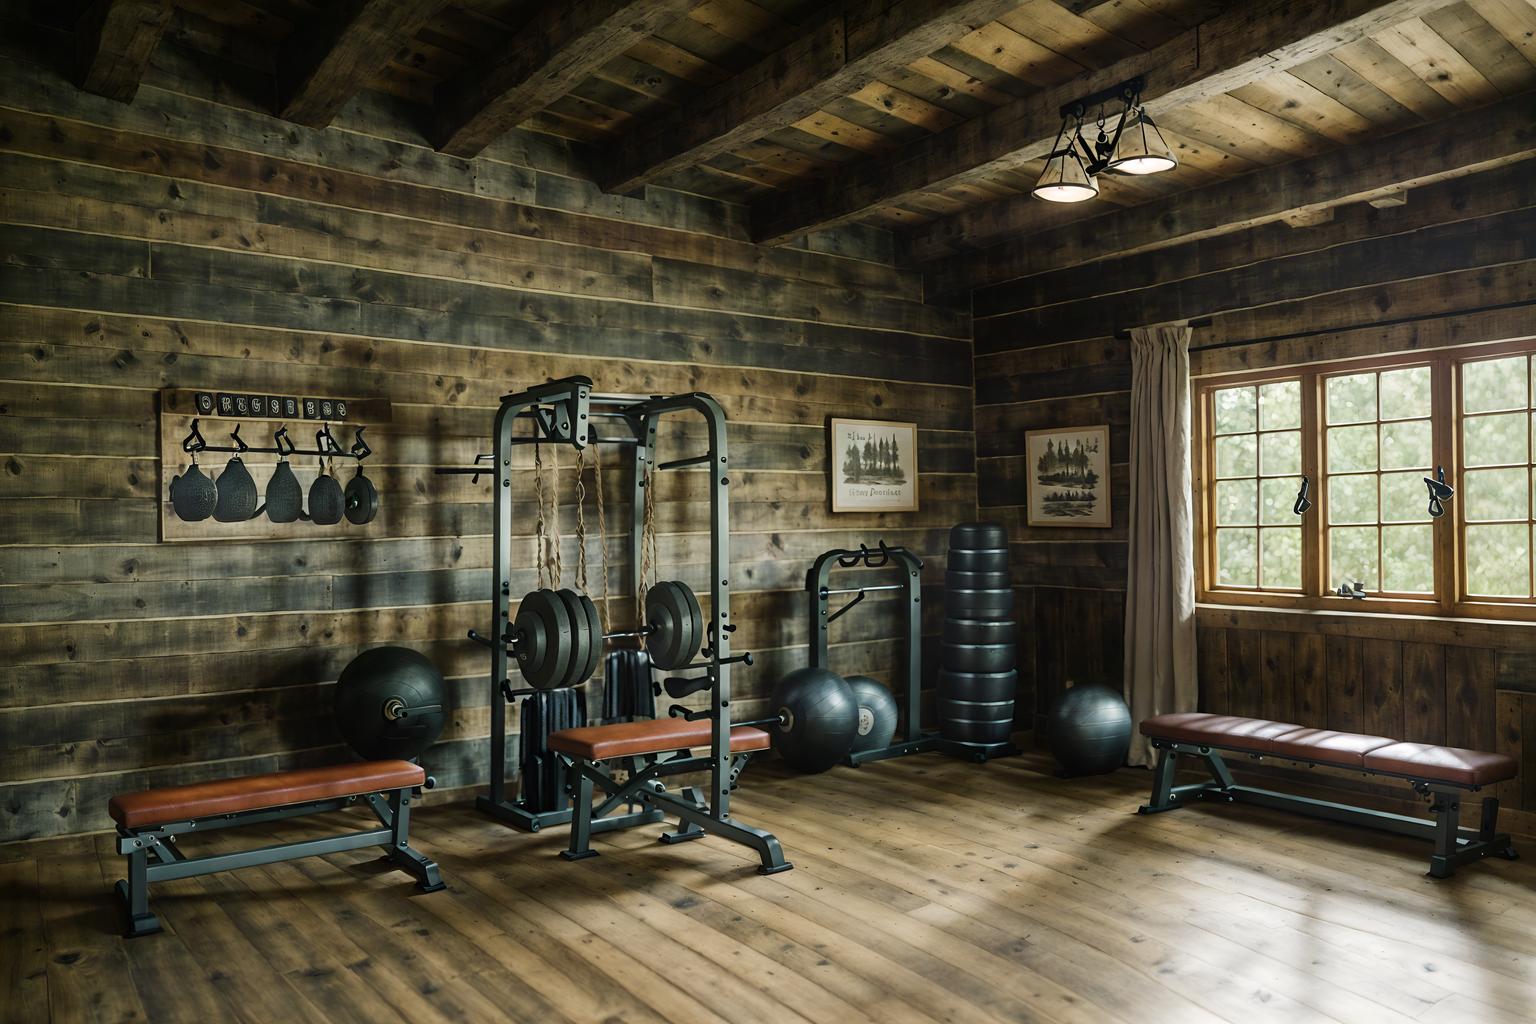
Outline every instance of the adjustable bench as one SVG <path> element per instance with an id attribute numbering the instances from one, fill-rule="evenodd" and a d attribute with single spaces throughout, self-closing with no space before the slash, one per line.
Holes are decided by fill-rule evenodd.
<path id="1" fill-rule="evenodd" d="M 436 864 L 407 845 L 410 801 L 428 781 L 422 766 L 401 759 L 347 764 L 149 790 L 113 797 L 108 810 L 118 827 L 117 849 L 128 858 L 128 877 L 115 885 L 128 913 L 128 937 L 157 933 L 161 926 L 148 907 L 149 883 L 373 846 L 385 847 L 385 859 L 414 875 L 423 893 L 444 889 Z M 340 809 L 356 803 L 364 798 L 383 827 L 225 854 L 188 858 L 177 847 L 178 836 L 238 825 L 270 821 Z"/>
<path id="2" fill-rule="evenodd" d="M 1507 834 L 1496 833 L 1498 800 L 1484 796 L 1479 829 L 1460 827 L 1461 797 L 1518 775 L 1518 763 L 1507 755 L 1458 748 L 1396 741 L 1386 737 L 1332 731 L 1258 719 L 1199 713 L 1178 713 L 1148 717 L 1139 728 L 1159 751 L 1150 803 L 1139 808 L 1142 815 L 1172 810 L 1196 799 L 1254 803 L 1433 840 L 1429 875 L 1438 879 L 1451 876 L 1457 866 L 1496 854 L 1511 860 L 1518 857 Z M 1430 820 L 1240 785 L 1234 781 L 1220 752 L 1242 755 L 1257 761 L 1269 757 L 1307 764 L 1347 769 L 1409 781 L 1415 792 L 1429 800 Z M 1200 756 L 1212 775 L 1213 781 L 1174 786 L 1177 755 Z"/>
<path id="3" fill-rule="evenodd" d="M 790 869 L 778 841 L 772 834 L 734 821 L 724 807 L 714 808 L 695 787 L 685 787 L 679 795 L 667 792 L 660 779 L 670 775 L 711 770 L 711 756 L 692 757 L 691 748 L 711 746 L 713 722 L 703 719 L 668 718 L 562 730 L 549 735 L 547 746 L 570 760 L 570 790 L 574 804 L 569 848 L 560 855 L 570 861 L 598 855 L 590 846 L 591 833 L 677 816 L 679 828 L 660 837 L 664 843 L 680 843 L 713 834 L 753 848 L 761 858 L 759 873 L 769 874 Z M 753 753 L 771 748 L 770 734 L 750 725 L 731 728 L 726 792 L 733 788 Z M 643 803 L 645 809 L 635 814 L 613 814 L 617 809 Z M 607 795 L 596 809 L 592 806 L 596 786 Z M 622 783 L 609 765 L 610 761 L 626 773 Z"/>

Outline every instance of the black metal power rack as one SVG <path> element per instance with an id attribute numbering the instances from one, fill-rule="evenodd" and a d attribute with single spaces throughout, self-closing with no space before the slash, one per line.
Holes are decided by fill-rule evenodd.
<path id="1" fill-rule="evenodd" d="M 712 702 L 706 714 L 711 720 L 710 756 L 669 760 L 659 775 L 685 770 L 709 773 L 708 793 L 696 801 L 649 786 L 639 796 L 644 808 L 628 802 L 628 813 L 617 813 L 619 803 L 611 798 L 590 820 L 590 832 L 611 831 L 676 816 L 696 834 L 700 829 L 756 848 L 779 845 L 773 836 L 730 819 L 730 792 L 745 756 L 731 754 L 731 666 L 751 657 L 731 654 L 730 639 L 736 628 L 730 617 L 729 457 L 725 414 L 717 401 L 707 394 L 691 393 L 669 396 L 595 393 L 590 378 L 577 376 L 551 381 L 503 398 L 495 418 L 492 466 L 460 467 L 439 472 L 494 474 L 494 543 L 490 632 L 491 670 L 491 743 L 489 788 L 476 805 L 491 816 L 528 831 L 572 821 L 572 808 L 532 811 L 520 800 L 510 799 L 505 728 L 507 703 L 536 691 L 516 688 L 511 683 L 510 623 L 513 534 L 512 448 L 553 443 L 581 450 L 591 443 L 633 448 L 634 490 L 631 505 L 631 567 L 637 578 L 642 564 L 648 470 L 667 471 L 705 465 L 710 471 L 710 598 L 702 660 L 685 668 L 706 670 Z M 707 427 L 708 447 L 702 455 L 655 464 L 658 424 L 665 415 L 698 413 Z M 613 437 L 594 429 L 593 420 L 622 424 L 625 433 Z M 532 421 L 532 436 L 513 436 L 516 424 L 525 420 Z"/>

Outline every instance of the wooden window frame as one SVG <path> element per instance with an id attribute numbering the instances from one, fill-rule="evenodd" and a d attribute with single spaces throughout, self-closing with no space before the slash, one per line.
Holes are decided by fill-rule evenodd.
<path id="1" fill-rule="evenodd" d="M 1418 352 L 1409 351 L 1354 359 L 1201 376 L 1192 382 L 1193 473 L 1195 526 L 1196 600 L 1201 604 L 1363 613 L 1527 620 L 1536 622 L 1536 599 L 1468 597 L 1465 578 L 1466 524 L 1461 498 L 1466 470 L 1461 456 L 1461 363 L 1518 354 L 1536 356 L 1536 338 Z M 1444 516 L 1432 521 L 1434 592 L 1422 598 L 1396 595 L 1350 599 L 1330 593 L 1325 575 L 1328 537 L 1324 379 L 1364 371 L 1379 372 L 1417 366 L 1430 367 L 1432 464 L 1444 465 L 1458 492 Z M 1302 390 L 1302 474 L 1310 480 L 1312 506 L 1302 523 L 1302 592 L 1222 587 L 1215 585 L 1215 444 L 1213 393 L 1218 390 L 1298 379 Z M 1536 550 L 1531 550 L 1533 583 L 1536 588 Z M 1536 429 L 1528 425 L 1528 440 L 1536 446 Z M 1536 406 L 1536 395 L 1528 392 L 1529 401 Z M 1527 455 L 1536 460 L 1536 448 Z"/>

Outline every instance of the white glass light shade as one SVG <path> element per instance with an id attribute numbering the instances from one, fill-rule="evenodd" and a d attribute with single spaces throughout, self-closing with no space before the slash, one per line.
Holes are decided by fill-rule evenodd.
<path id="1" fill-rule="evenodd" d="M 1167 171 L 1177 167 L 1177 162 L 1158 128 L 1144 110 L 1139 110 L 1134 116 L 1134 120 L 1126 125 L 1120 136 L 1114 157 L 1106 165 L 1107 170 L 1121 174 L 1141 175 Z"/>

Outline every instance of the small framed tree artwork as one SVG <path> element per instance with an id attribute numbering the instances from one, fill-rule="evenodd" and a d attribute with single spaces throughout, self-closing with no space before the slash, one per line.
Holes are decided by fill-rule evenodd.
<path id="1" fill-rule="evenodd" d="M 1107 528 L 1111 526 L 1109 431 L 1107 425 L 1034 430 L 1026 432 L 1027 522 L 1031 526 Z"/>
<path id="2" fill-rule="evenodd" d="M 902 512 L 918 510 L 918 477 L 916 452 L 917 430 L 915 423 L 834 418 L 830 422 L 829 458 L 832 512 Z"/>

